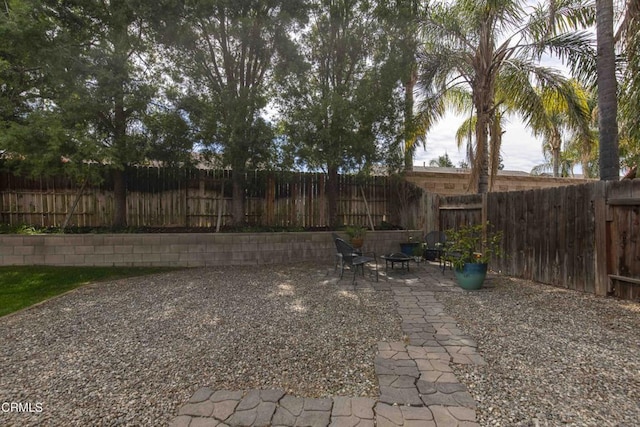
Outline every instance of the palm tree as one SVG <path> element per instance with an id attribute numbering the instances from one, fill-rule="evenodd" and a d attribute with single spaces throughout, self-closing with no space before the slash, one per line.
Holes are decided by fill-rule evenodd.
<path id="1" fill-rule="evenodd" d="M 544 153 L 545 159 L 545 163 L 534 166 L 530 173 L 537 176 L 554 174 L 554 177 L 573 177 L 574 174 L 573 170 L 577 163 L 574 153 L 570 152 L 562 151 L 559 156 L 558 160 L 551 157 L 551 152 L 547 149 Z M 554 167 L 555 169 L 557 162 L 559 173 L 555 175 Z"/>
<path id="2" fill-rule="evenodd" d="M 614 45 L 613 22 L 613 0 L 596 0 L 597 30 L 597 71 L 598 93 L 599 123 L 600 176 L 602 180 L 619 180 L 620 165 L 618 139 L 617 110 L 617 95 L 616 62 Z"/>
<path id="3" fill-rule="evenodd" d="M 500 152 L 504 130 L 504 119 L 509 115 L 520 113 L 527 118 L 526 123 L 532 130 L 534 135 L 543 138 L 543 151 L 551 156 L 550 164 L 554 177 L 561 176 L 561 151 L 563 143 L 563 137 L 570 138 L 573 144 L 571 148 L 579 154 L 589 153 L 595 144 L 594 135 L 590 127 L 592 121 L 590 104 L 591 96 L 576 80 L 571 79 L 556 87 L 535 88 L 535 93 L 526 94 L 531 102 L 522 105 L 512 102 L 509 80 L 498 78 L 496 85 L 496 107 L 490 130 L 492 142 L 489 163 L 492 176 L 497 172 L 501 161 Z M 477 117 L 472 115 L 463 122 L 456 132 L 456 142 L 459 149 L 466 143 L 467 158 L 473 165 L 476 151 L 474 132 L 477 125 Z M 471 95 L 459 90 L 448 93 L 446 100 L 455 107 L 456 113 L 472 110 Z M 571 161 L 563 160 L 563 167 L 578 158 L 571 157 Z"/>
<path id="4" fill-rule="evenodd" d="M 576 148 L 581 147 L 587 152 L 594 143 L 594 134 L 590 129 L 591 117 L 588 101 L 590 96 L 585 89 L 581 87 L 577 81 L 570 80 L 559 89 L 555 88 L 543 88 L 540 92 L 541 110 L 535 113 L 535 119 L 530 122 L 534 135 L 543 137 L 544 149 L 550 152 L 552 161 L 553 177 L 560 177 L 561 155 L 563 140 L 563 135 L 569 134 L 572 139 L 577 142 L 572 145 Z"/>
<path id="5" fill-rule="evenodd" d="M 619 146 L 621 156 L 623 160 L 623 167 L 632 168 L 640 163 L 640 116 L 637 111 L 640 104 L 640 1 L 629 1 L 627 5 L 623 19 L 616 35 L 616 40 L 620 45 L 621 50 L 625 52 L 624 71 L 620 90 L 621 96 L 619 100 L 619 117 L 620 121 Z"/>
<path id="6" fill-rule="evenodd" d="M 420 112 L 424 131 L 446 111 L 446 92 L 464 86 L 471 94 L 475 120 L 475 149 L 471 178 L 477 185 L 478 194 L 489 191 L 490 157 L 497 158 L 503 131 L 500 126 L 501 103 L 522 112 L 527 121 L 536 121 L 535 112 L 541 110 L 535 88 L 536 84 L 560 90 L 567 80 L 560 72 L 539 65 L 540 56 L 546 52 L 558 54 L 577 64 L 591 54 L 590 37 L 586 31 L 573 31 L 565 26 L 556 31 L 556 23 L 567 22 L 587 25 L 590 21 L 589 11 L 583 7 L 575 7 L 573 0 L 555 1 L 552 8 L 547 9 L 540 7 L 525 11 L 518 0 L 458 0 L 454 2 L 434 3 L 429 10 L 423 28 L 425 42 L 421 57 L 421 81 L 427 94 Z M 505 96 L 498 99 L 498 87 Z"/>

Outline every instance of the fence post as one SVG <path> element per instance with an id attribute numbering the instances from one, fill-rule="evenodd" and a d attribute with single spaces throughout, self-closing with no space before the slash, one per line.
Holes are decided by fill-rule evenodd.
<path id="1" fill-rule="evenodd" d="M 608 269 L 607 264 L 610 242 L 607 235 L 607 210 L 606 206 L 607 188 L 607 182 L 602 181 L 595 183 L 594 200 L 595 238 L 595 295 L 606 296 L 610 290 L 610 280 L 608 276 Z"/>

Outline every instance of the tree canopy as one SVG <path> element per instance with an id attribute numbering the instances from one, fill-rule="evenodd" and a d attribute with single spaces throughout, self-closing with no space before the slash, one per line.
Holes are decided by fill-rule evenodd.
<path id="1" fill-rule="evenodd" d="M 128 168 L 151 162 L 187 164 L 194 155 L 215 157 L 219 165 L 232 168 L 233 216 L 236 223 L 244 221 L 244 176 L 248 168 L 297 167 L 327 172 L 331 212 L 335 212 L 337 188 L 332 187 L 338 172 L 367 172 L 382 165 L 389 170 L 410 169 L 417 142 L 428 143 L 429 130 L 449 109 L 466 114 L 457 142 L 468 141 L 469 164 L 479 192 L 489 191 L 490 177 L 500 165 L 500 151 L 507 117 L 518 114 L 533 132 L 545 137 L 558 175 L 564 158 L 593 169 L 596 135 L 600 135 L 600 160 L 608 165 L 602 176 L 613 178 L 618 167 L 616 118 L 620 124 L 620 152 L 629 167 L 640 159 L 640 135 L 637 110 L 639 96 L 638 2 L 626 4 L 618 34 L 606 33 L 619 49 L 618 74 L 598 82 L 599 108 L 577 91 L 595 89 L 596 51 L 591 27 L 595 22 L 594 4 L 589 0 L 551 0 L 534 4 L 516 0 L 395 1 L 349 0 L 188 0 L 183 2 L 138 0 L 6 0 L 0 14 L 0 144 L 3 160 L 32 173 L 66 172 L 81 181 L 111 179 L 116 193 L 114 225 L 126 224 L 126 173 Z M 563 60 L 576 80 L 555 69 L 540 65 L 544 54 Z M 606 136 L 589 126 L 590 113 L 609 125 Z M 598 15 L 610 25 L 609 1 L 598 2 Z M 94 176 L 90 164 L 102 164 L 109 174 Z M 563 155 L 560 151 L 558 129 L 568 134 Z M 617 116 L 604 100 L 620 105 Z"/>

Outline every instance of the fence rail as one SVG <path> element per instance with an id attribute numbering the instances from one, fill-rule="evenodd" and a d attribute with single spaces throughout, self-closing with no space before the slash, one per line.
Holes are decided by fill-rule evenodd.
<path id="1" fill-rule="evenodd" d="M 127 172 L 127 223 L 131 226 L 170 227 L 213 227 L 230 225 L 232 201 L 230 180 L 232 171 L 226 170 L 212 170 L 156 168 L 134 168 Z M 108 178 L 99 186 L 89 186 L 83 189 L 81 184 L 62 178 L 28 178 L 0 172 L 0 215 L 3 223 L 14 225 L 60 226 L 71 211 L 71 225 L 86 227 L 108 226 L 111 222 L 114 205 L 112 185 Z M 290 227 L 321 228 L 328 226 L 328 202 L 326 194 L 326 175 L 319 173 L 302 173 L 256 171 L 246 174 L 245 209 L 247 223 L 253 225 Z M 422 190 L 395 177 L 382 176 L 362 177 L 351 175 L 340 175 L 339 182 L 338 217 L 341 223 L 369 226 L 369 218 L 377 226 L 385 222 L 411 228 L 424 223 L 424 212 L 421 206 Z M 77 199 L 76 209 L 72 208 Z"/>
<path id="2" fill-rule="evenodd" d="M 640 300 L 640 180 L 617 182 L 598 182 L 554 188 L 523 191 L 490 193 L 483 195 L 440 197 L 438 201 L 438 224 L 441 230 L 458 227 L 463 224 L 479 224 L 489 221 L 495 229 L 504 232 L 503 246 L 504 258 L 492 260 L 491 267 L 506 274 L 600 295 L 609 294 L 632 300 Z"/>

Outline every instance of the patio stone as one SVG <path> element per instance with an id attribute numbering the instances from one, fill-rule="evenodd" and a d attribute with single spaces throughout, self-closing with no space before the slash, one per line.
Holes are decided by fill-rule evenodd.
<path id="1" fill-rule="evenodd" d="M 325 399 L 307 398 L 304 402 L 304 411 L 330 411 L 333 403 L 331 399 Z"/>
<path id="2" fill-rule="evenodd" d="M 373 409 L 376 403 L 373 399 L 361 397 L 357 397 L 352 399 L 351 406 L 353 415 L 361 419 L 366 420 L 374 420 L 374 411 Z"/>
<path id="3" fill-rule="evenodd" d="M 410 388 L 396 388 L 385 386 L 380 387 L 381 392 L 378 400 L 383 403 L 392 404 L 405 405 L 422 406 L 423 402 L 420 397 L 417 388 L 414 387 Z"/>
<path id="4" fill-rule="evenodd" d="M 352 399 L 348 397 L 335 397 L 333 400 L 333 406 L 332 415 L 335 417 L 348 417 L 352 415 Z"/>
<path id="5" fill-rule="evenodd" d="M 169 423 L 169 427 L 189 427 L 192 418 L 189 416 L 185 415 L 181 415 L 176 417 Z"/>
<path id="6" fill-rule="evenodd" d="M 203 387 L 196 391 L 193 396 L 189 399 L 188 403 L 198 403 L 206 400 L 209 399 L 214 392 L 213 390 L 207 387 Z"/>
<path id="7" fill-rule="evenodd" d="M 296 421 L 296 426 L 309 427 L 313 427 L 328 426 L 331 419 L 331 415 L 330 411 L 303 410 L 302 414 L 298 418 Z"/>
<path id="8" fill-rule="evenodd" d="M 301 414 L 304 406 L 304 398 L 301 398 L 289 396 L 286 396 L 281 399 L 280 403 L 280 407 L 286 409 L 288 412 L 297 417 Z"/>
<path id="9" fill-rule="evenodd" d="M 206 418 L 198 417 L 192 419 L 190 425 L 189 423 L 189 427 L 219 427 L 221 423 L 217 420 L 210 418 L 204 417 Z"/>
<path id="10" fill-rule="evenodd" d="M 270 402 L 277 403 L 285 394 L 285 390 L 271 389 L 269 390 L 261 390 L 260 393 L 260 397 L 263 402 Z"/>
<path id="11" fill-rule="evenodd" d="M 242 411 L 237 411 L 227 420 L 228 424 L 235 426 L 244 427 L 249 427 L 253 425 L 258 413 L 254 410 L 244 410 Z"/>
<path id="12" fill-rule="evenodd" d="M 254 425 L 259 426 L 266 426 L 271 424 L 271 420 L 274 414 L 277 407 L 276 403 L 270 402 L 262 402 L 256 409 L 256 417 L 254 421 Z"/>
<path id="13" fill-rule="evenodd" d="M 425 407 L 400 407 L 401 412 L 404 420 L 416 420 L 429 421 L 433 420 L 433 415 L 429 409 Z"/>
<path id="14" fill-rule="evenodd" d="M 353 416 L 333 416 L 329 425 L 329 427 L 355 427 L 360 425 L 361 419 L 357 417 Z"/>
<path id="15" fill-rule="evenodd" d="M 243 391 L 237 391 L 221 390 L 213 393 L 209 398 L 212 402 L 218 402 L 230 400 L 234 400 L 239 402 L 243 396 Z"/>
<path id="16" fill-rule="evenodd" d="M 232 400 L 226 400 L 228 401 L 215 402 L 212 414 L 213 417 L 219 420 L 224 421 L 232 415 L 238 405 L 238 401 Z"/>
<path id="17" fill-rule="evenodd" d="M 203 402 L 197 403 L 188 403 L 183 406 L 180 411 L 178 415 L 185 415 L 206 417 L 211 415 L 213 411 L 214 406 L 213 402 L 207 400 Z"/>
<path id="18" fill-rule="evenodd" d="M 466 388 L 454 375 L 451 363 L 470 364 L 484 364 L 484 360 L 477 350 L 477 343 L 463 335 L 455 321 L 445 313 L 442 305 L 435 300 L 434 291 L 424 291 L 419 279 L 390 278 L 394 283 L 403 280 L 408 286 L 389 285 L 387 289 L 394 293 L 405 341 L 379 342 L 374 360 L 374 367 L 378 381 L 380 393 L 377 399 L 358 397 L 338 396 L 330 398 L 310 398 L 292 396 L 279 389 L 237 391 L 221 390 L 215 391 L 207 387 L 200 388 L 179 411 L 179 416 L 174 418 L 170 425 L 177 427 L 210 426 L 282 426 L 383 427 L 387 426 L 418 427 L 479 427 L 476 421 L 476 402 Z"/>
<path id="19" fill-rule="evenodd" d="M 392 423 L 392 425 L 402 425 L 404 418 L 398 406 L 395 406 L 384 403 L 379 403 L 375 407 L 376 419 L 377 425 L 381 425 L 381 420 L 386 420 Z"/>
<path id="20" fill-rule="evenodd" d="M 276 410 L 271 422 L 275 425 L 290 426 L 295 426 L 297 415 L 292 414 L 290 411 L 281 406 L 276 409 Z"/>
<path id="21" fill-rule="evenodd" d="M 261 400 L 260 395 L 260 390 L 251 390 L 243 397 L 239 404 L 237 408 L 238 411 L 243 411 L 256 408 L 260 404 Z"/>

